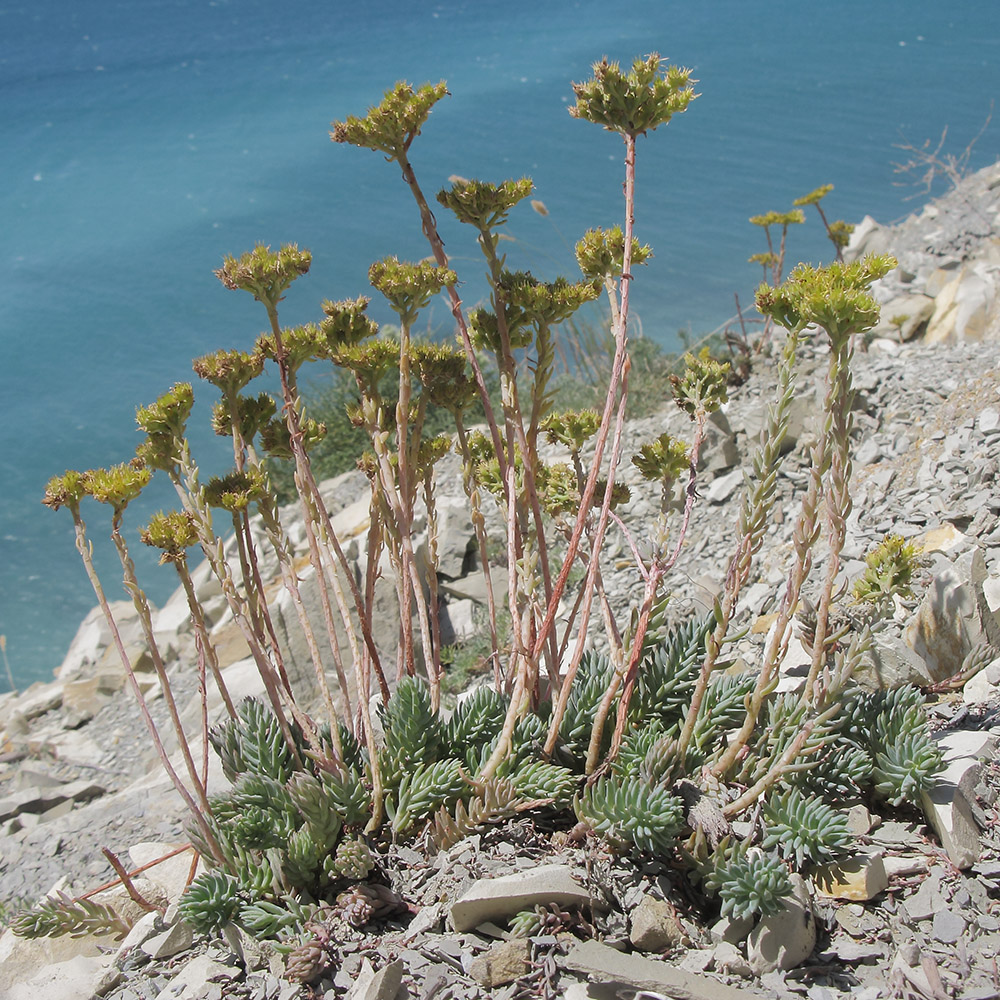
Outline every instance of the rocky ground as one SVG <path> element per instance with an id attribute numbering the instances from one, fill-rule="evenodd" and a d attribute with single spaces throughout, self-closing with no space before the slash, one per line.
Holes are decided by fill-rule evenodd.
<path id="1" fill-rule="evenodd" d="M 926 811 L 874 817 L 861 808 L 851 816 L 861 858 L 840 899 L 810 891 L 781 925 L 753 929 L 716 925 L 694 909 L 678 873 L 665 864 L 635 865 L 608 855 L 596 841 L 572 842 L 528 820 L 469 839 L 436 856 L 401 847 L 382 859 L 384 879 L 409 907 L 407 914 L 360 930 L 344 925 L 332 971 L 313 996 L 448 998 L 611 995 L 626 985 L 663 996 L 880 997 L 1000 997 L 1000 835 L 995 804 L 1000 783 L 993 738 L 1000 733 L 1000 661 L 993 661 L 958 692 L 936 694 L 931 715 L 949 767 Z M 893 230 L 863 225 L 856 248 L 895 251 L 903 267 L 882 283 L 883 325 L 856 358 L 854 501 L 842 577 L 854 579 L 870 546 L 890 530 L 916 541 L 927 555 L 912 600 L 897 600 L 894 618 L 877 634 L 869 678 L 930 686 L 952 674 L 977 640 L 1000 646 L 1000 373 L 995 350 L 1000 170 L 994 167 Z M 112 850 L 130 862 L 135 868 L 183 839 L 183 806 L 164 778 L 96 615 L 84 623 L 56 682 L 0 699 L 0 900 L 35 899 L 63 878 L 66 891 L 80 893 L 114 877 L 101 847 Z M 159 996 L 282 998 L 310 995 L 281 978 L 281 966 L 248 941 L 206 944 L 146 917 L 127 944 L 0 939 L 0 996 L 90 996 L 93 989 L 118 1000 Z M 714 424 L 705 453 L 699 505 L 672 588 L 679 616 L 710 606 L 730 554 L 745 456 L 764 421 L 774 382 L 773 365 L 763 358 Z M 753 670 L 787 569 L 792 527 L 806 469 L 826 353 L 818 344 L 805 352 L 773 524 L 739 614 L 748 631 L 735 653 Z M 500 924 L 530 900 L 563 904 L 585 901 L 603 944 L 566 936 L 558 918 L 529 941 L 504 941 Z M 194 723 L 200 710 L 189 635 L 174 600 L 158 614 L 157 628 L 172 659 L 172 682 L 183 717 Z M 470 627 L 477 591 L 457 508 L 451 524 L 447 619 L 458 636 Z M 227 675 L 238 690 L 251 679 L 241 645 L 206 579 L 201 578 Z M 348 476 L 329 487 L 330 503 L 348 535 L 363 529 L 363 483 Z M 606 583 L 621 609 L 638 597 L 627 546 L 618 534 Z M 190 863 L 185 857 L 144 873 L 152 898 L 176 897 Z M 688 419 L 670 410 L 629 426 L 632 449 L 665 430 L 683 434 Z M 637 484 L 622 518 L 640 533 L 658 504 Z M 806 949 L 793 968 L 761 958 L 774 942 Z M 82 978 L 31 980 L 53 961 Z M 459 493 L 458 469 L 442 483 L 441 496 Z M 134 620 L 125 629 L 130 650 L 140 648 Z M 469 892 L 476 918 L 462 916 L 461 898 Z M 797 669 L 795 643 L 784 666 L 790 679 Z M 167 717 L 161 696 L 151 702 L 159 724 Z"/>

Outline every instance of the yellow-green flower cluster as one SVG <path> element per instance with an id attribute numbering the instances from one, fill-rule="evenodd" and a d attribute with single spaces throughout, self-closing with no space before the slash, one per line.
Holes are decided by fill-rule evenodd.
<path id="1" fill-rule="evenodd" d="M 688 470 L 690 462 L 688 447 L 684 441 L 674 438 L 668 433 L 663 433 L 653 442 L 642 446 L 638 454 L 632 458 L 632 463 L 639 471 L 645 479 L 667 485 L 682 475 Z"/>
<path id="2" fill-rule="evenodd" d="M 697 356 L 687 353 L 684 358 L 686 367 L 682 376 L 670 375 L 671 390 L 678 406 L 686 412 L 694 419 L 698 413 L 712 413 L 728 400 L 727 390 L 730 365 L 712 358 L 708 348 L 704 348 Z"/>
<path id="3" fill-rule="evenodd" d="M 163 550 L 160 559 L 161 564 L 170 562 L 179 563 L 186 561 L 186 549 L 198 543 L 198 535 L 194 517 L 188 512 L 175 510 L 168 513 L 160 511 L 151 518 L 147 526 L 139 530 L 140 538 L 145 544 Z"/>
<path id="4" fill-rule="evenodd" d="M 425 261 L 417 263 L 401 262 L 392 255 L 374 263 L 369 268 L 369 281 L 388 301 L 406 326 L 413 323 L 420 309 L 427 304 L 431 297 L 457 281 L 457 275 L 453 270 Z"/>
<path id="5" fill-rule="evenodd" d="M 757 309 L 763 314 L 771 316 L 786 329 L 801 329 L 814 323 L 826 331 L 835 345 L 839 345 L 846 337 L 872 328 L 878 323 L 880 307 L 868 290 L 872 283 L 886 274 L 896 266 L 896 259 L 890 256 L 869 254 L 863 260 L 850 263 L 836 263 L 818 269 L 805 264 L 798 265 L 781 287 L 760 286 L 756 296 Z"/>
<path id="6" fill-rule="evenodd" d="M 510 209 L 519 202 L 531 194 L 533 187 L 532 181 L 526 177 L 519 180 L 505 180 L 500 185 L 474 180 L 457 179 L 450 190 L 443 190 L 436 195 L 438 202 L 450 209 L 461 222 L 472 225 L 483 233 L 505 223 Z"/>
<path id="7" fill-rule="evenodd" d="M 256 299 L 273 309 L 281 299 L 285 291 L 296 278 L 309 271 L 311 264 L 311 252 L 300 251 L 295 243 L 285 245 L 277 252 L 272 252 L 269 246 L 259 244 L 251 251 L 246 252 L 238 258 L 230 256 L 225 257 L 222 267 L 215 271 L 216 276 L 228 289 L 249 291 Z"/>
<path id="8" fill-rule="evenodd" d="M 425 84 L 415 91 L 411 85 L 401 81 L 384 94 L 383 102 L 369 110 L 365 117 L 350 116 L 344 121 L 334 122 L 330 136 L 333 142 L 350 144 L 383 152 L 393 160 L 404 157 L 414 137 L 419 134 L 434 104 L 448 94 L 444 80 L 435 85 Z"/>
<path id="9" fill-rule="evenodd" d="M 608 230 L 597 228 L 588 230 L 576 245 L 575 250 L 576 259 L 585 277 L 602 279 L 608 276 L 616 277 L 622 274 L 624 257 L 624 234 L 621 227 L 617 225 Z M 645 264 L 653 255 L 650 246 L 641 244 L 633 237 L 631 252 L 631 262 L 632 266 Z"/>
<path id="10" fill-rule="evenodd" d="M 571 115 L 601 125 L 608 130 L 635 137 L 668 122 L 674 114 L 684 112 L 695 97 L 690 70 L 670 65 L 661 73 L 661 57 L 655 53 L 643 58 L 636 58 L 629 72 L 623 72 L 619 64 L 605 58 L 593 65 L 594 76 L 589 82 L 572 84 L 578 102 L 569 109 Z"/>

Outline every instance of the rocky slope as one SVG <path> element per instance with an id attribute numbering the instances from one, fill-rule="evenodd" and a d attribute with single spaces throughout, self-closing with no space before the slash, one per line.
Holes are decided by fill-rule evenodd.
<path id="1" fill-rule="evenodd" d="M 994 803 L 998 786 L 991 729 L 1000 723 L 1000 661 L 994 661 L 955 696 L 942 697 L 933 714 L 951 762 L 927 814 L 883 823 L 858 814 L 856 832 L 865 856 L 848 900 L 814 896 L 804 904 L 822 928 L 811 959 L 797 970 L 764 969 L 744 935 L 704 931 L 665 888 L 664 872 L 633 869 L 574 845 L 556 846 L 527 824 L 466 843 L 431 861 L 401 851 L 384 861 L 393 886 L 420 913 L 410 925 L 378 935 L 347 934 L 329 997 L 341 996 L 369 960 L 379 967 L 396 958 L 410 996 L 537 996 L 546 982 L 568 990 L 574 968 L 585 980 L 623 979 L 669 994 L 670 977 L 685 969 L 687 995 L 726 997 L 726 979 L 742 992 L 757 972 L 754 988 L 775 995 L 878 997 L 893 989 L 931 996 L 996 996 L 993 957 L 1000 953 L 1000 872 Z M 850 253 L 886 248 L 899 256 L 902 267 L 880 284 L 884 322 L 856 361 L 854 511 L 849 522 L 844 581 L 859 574 L 868 548 L 890 530 L 917 541 L 928 557 L 912 601 L 897 600 L 894 620 L 878 634 L 868 673 L 873 682 L 931 684 L 952 675 L 979 639 L 1000 650 L 1000 368 L 997 363 L 1000 167 L 981 172 L 898 227 L 860 226 Z M 183 842 L 181 803 L 161 774 L 98 614 L 85 621 L 54 682 L 0 698 L 0 900 L 37 897 L 65 875 L 76 893 L 114 877 L 100 847 L 122 854 L 142 841 Z M 530 869 L 553 856 L 593 890 L 595 866 L 615 902 L 607 936 L 640 951 L 669 953 L 671 966 L 618 968 L 607 953 L 531 945 L 506 945 L 516 975 L 509 986 L 498 983 L 501 946 L 470 930 L 442 930 L 457 923 L 441 903 L 496 875 Z M 710 606 L 731 550 L 742 479 L 741 462 L 762 426 L 774 384 L 774 368 L 763 358 L 715 421 L 705 454 L 700 502 L 672 588 L 677 615 Z M 781 592 L 819 397 L 825 350 L 817 345 L 805 352 L 775 517 L 740 613 L 749 631 L 736 650 L 748 669 L 757 664 L 770 609 Z M 213 957 L 188 942 L 177 950 L 160 944 L 140 975 L 105 979 L 106 996 L 152 996 L 197 955 L 228 970 L 224 995 L 197 981 L 185 996 L 296 996 L 265 966 L 248 976 L 221 951 Z M 469 555 L 470 534 L 456 466 L 442 475 L 444 627 L 460 638 L 474 627 L 480 585 Z M 84 958 L 68 942 L 16 943 L 0 937 L 0 981 L 13 992 L 47 962 L 70 958 L 92 987 L 110 959 Z M 172 682 L 190 723 L 201 711 L 192 669 L 193 640 L 179 595 L 158 612 L 157 632 L 170 656 Z M 219 595 L 204 571 L 197 577 L 228 681 L 237 693 L 252 693 L 256 674 Z M 364 531 L 367 506 L 361 475 L 347 475 L 325 487 L 347 548 Z M 639 595 L 623 537 L 615 536 L 607 585 L 622 611 Z M 633 448 L 664 431 L 685 434 L 688 419 L 671 409 L 628 427 Z M 279 629 L 292 672 L 305 684 L 310 668 L 279 598 Z M 657 500 L 637 483 L 622 519 L 637 530 L 654 515 Z M 120 605 L 130 656 L 156 698 L 133 616 Z M 384 621 L 392 622 L 392 593 L 386 589 Z M 159 723 L 165 718 L 161 697 L 152 704 Z M 796 669 L 794 643 L 785 673 Z M 138 850 L 135 866 L 152 858 Z M 392 644 L 391 627 L 378 640 Z"/>

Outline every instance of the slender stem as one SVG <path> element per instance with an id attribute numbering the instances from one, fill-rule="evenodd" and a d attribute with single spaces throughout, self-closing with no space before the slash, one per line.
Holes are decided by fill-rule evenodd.
<path id="1" fill-rule="evenodd" d="M 619 387 L 623 389 L 622 396 L 624 400 L 626 387 L 622 385 L 623 373 L 627 357 L 627 329 L 631 280 L 631 261 L 634 226 L 635 179 L 635 136 L 625 134 L 624 139 L 626 147 L 625 218 L 623 264 L 618 321 L 615 328 L 615 351 L 610 382 L 600 425 L 595 442 L 595 452 L 581 499 L 581 507 L 568 547 L 562 568 L 554 585 L 545 616 L 539 628 L 535 644 L 538 649 L 548 639 L 584 529 L 585 524 L 595 493 L 605 447 L 616 407 Z M 602 512 L 602 518 L 598 525 L 592 557 L 593 562 L 598 560 L 608 517 Z M 609 497 L 614 483 L 615 464 L 614 459 L 610 464 L 607 477 L 607 491 Z M 624 405 L 618 408 L 618 423 L 624 423 Z M 564 685 L 570 680 L 567 674 Z"/>
<path id="2" fill-rule="evenodd" d="M 193 849 L 192 843 L 186 843 L 157 858 L 138 867 L 128 872 L 128 877 L 133 878 L 139 874 L 187 851 Z M 122 880 L 118 877 L 74 898 L 81 900 L 90 898 L 108 889 L 120 884 Z M 197 860 L 197 852 L 194 853 Z"/>
<path id="3" fill-rule="evenodd" d="M 204 498 L 204 492 L 198 482 L 197 470 L 191 461 L 188 442 L 184 439 L 177 441 L 178 466 L 171 479 L 183 506 L 193 517 L 202 551 L 223 592 L 234 618 L 251 652 L 271 705 L 293 757 L 301 763 L 299 751 L 284 711 L 282 693 L 290 699 L 287 682 L 278 676 L 262 645 L 262 638 L 256 633 L 248 616 L 246 602 L 237 589 L 225 552 L 224 543 L 214 535 L 210 510 Z M 294 702 L 289 701 L 292 712 L 297 711 Z"/>
<path id="4" fill-rule="evenodd" d="M 834 245 L 837 261 L 842 263 L 843 259 L 842 247 L 838 241 L 834 238 L 831 227 L 823 210 L 820 204 L 817 201 L 814 205 L 820 216 L 828 237 Z"/>
<path id="5" fill-rule="evenodd" d="M 497 617 L 492 577 L 488 555 L 485 521 L 481 506 L 481 498 L 473 475 L 471 454 L 468 442 L 468 437 L 460 411 L 455 416 L 460 449 L 463 460 L 463 485 L 470 502 L 471 518 L 476 535 L 480 556 L 480 561 L 484 577 L 494 673 L 495 686 L 499 691 L 501 684 L 499 661 L 499 639 L 497 625 Z"/>
<path id="6" fill-rule="evenodd" d="M 365 569 L 365 608 L 369 618 L 373 615 L 375 604 L 375 589 L 379 573 L 378 566 L 383 545 L 382 517 L 376 484 L 371 482 L 371 499 L 369 512 L 370 526 L 367 539 L 367 549 Z M 389 688 L 380 662 L 376 660 L 374 664 L 383 704 L 387 706 L 390 696 Z M 365 660 L 365 677 L 364 684 L 366 701 L 369 696 L 368 667 L 371 658 Z"/>
<path id="7" fill-rule="evenodd" d="M 112 636 L 112 640 L 118 652 L 125 674 L 159 758 L 171 781 L 192 814 L 204 838 L 217 862 L 224 863 L 224 854 L 205 815 L 175 771 L 166 752 L 156 726 L 149 712 L 145 698 L 139 686 L 135 673 L 92 559 L 92 549 L 86 537 L 85 524 L 80 516 L 78 506 L 72 506 L 71 511 L 74 520 L 76 545 Z"/>
<path id="8" fill-rule="evenodd" d="M 460 337 L 472 370 L 496 453 L 502 456 L 503 451 L 501 437 L 487 386 L 474 349 L 462 309 L 462 303 L 455 285 L 445 287 Z M 433 256 L 440 267 L 448 267 L 449 263 L 443 241 L 438 232 L 435 218 L 418 183 L 412 167 L 405 153 L 401 151 L 397 158 L 402 174 L 418 206 L 424 235 L 431 247 Z"/>
<path id="9" fill-rule="evenodd" d="M 840 711 L 841 705 L 837 702 L 820 715 L 807 719 L 781 756 L 756 783 L 735 800 L 722 808 L 723 815 L 728 819 L 735 817 L 751 806 L 792 767 L 818 726 L 822 726 Z"/>
<path id="10" fill-rule="evenodd" d="M 144 898 L 134 885 L 129 874 L 122 865 L 118 857 L 107 847 L 102 847 L 102 852 L 107 859 L 118 876 L 118 880 L 123 886 L 131 899 L 146 912 L 163 912 L 163 908 L 154 905 Z"/>
<path id="11" fill-rule="evenodd" d="M 597 525 L 593 530 L 591 542 L 593 546 L 583 587 L 584 599 L 577 629 L 577 643 L 561 684 L 543 751 L 549 757 L 554 750 L 560 726 L 567 707 L 572 685 L 584 653 L 590 614 L 599 564 L 600 542 L 603 538 L 610 515 L 610 510 L 613 479 L 609 476 L 607 487 L 603 498 Z M 631 362 L 626 354 L 622 374 L 622 392 L 620 397 L 610 464 L 614 468 L 621 450 L 625 422 L 624 417 L 627 400 L 628 377 Z M 595 719 L 594 727 L 603 726 L 603 720 Z M 563 571 L 567 576 L 568 559 Z"/>
<path id="12" fill-rule="evenodd" d="M 258 595 L 258 616 L 263 627 L 258 634 L 266 635 L 278 675 L 286 688 L 290 690 L 290 685 L 280 645 L 266 599 L 264 586 L 260 574 L 258 561 L 250 527 L 249 518 L 244 511 L 244 516 L 240 518 L 246 538 L 245 544 L 250 553 L 249 566 L 253 583 L 254 592 Z M 258 508 L 268 505 L 269 499 L 265 494 L 258 503 Z"/>
<path id="13" fill-rule="evenodd" d="M 424 499 L 427 516 L 427 542 L 428 560 L 427 583 L 429 594 L 429 613 L 431 629 L 432 659 L 427 668 L 429 677 L 433 671 L 434 679 L 431 683 L 432 708 L 436 713 L 440 706 L 440 684 L 443 671 L 441 664 L 441 641 L 439 596 L 437 570 L 439 563 L 437 507 L 435 501 L 433 467 L 428 467 L 424 474 L 423 489 Z"/>
<path id="14" fill-rule="evenodd" d="M 743 588 L 749 578 L 753 556 L 762 544 L 773 502 L 782 446 L 787 432 L 788 417 L 794 394 L 794 369 L 801 330 L 797 329 L 788 334 L 779 369 L 779 397 L 777 405 L 769 412 L 768 424 L 750 462 L 754 471 L 752 486 L 745 489 L 742 500 L 740 518 L 740 538 L 728 568 L 716 626 L 706 639 L 706 652 L 678 744 L 678 752 L 683 757 L 691 740 L 704 697 Z M 723 755 L 727 771 L 751 733 L 764 698 L 771 689 L 771 659 L 766 655 L 754 694 L 748 701 L 747 714 L 740 732 Z M 712 769 L 715 774 L 723 774 L 721 761 Z M 793 610 L 799 596 L 797 587 L 790 606 Z M 784 625 L 779 625 L 777 631 L 783 635 Z M 807 546 L 800 552 L 807 559 Z"/>
<path id="15" fill-rule="evenodd" d="M 295 476 L 297 489 L 302 501 L 304 529 L 320 598 L 320 603 L 331 646 L 335 647 L 336 639 L 331 602 L 315 527 L 315 517 L 309 501 L 318 499 L 318 489 L 313 493 L 314 480 L 308 471 L 309 463 L 304 444 L 304 436 L 299 418 L 294 376 L 288 363 L 275 304 L 264 301 L 275 343 L 275 359 L 278 366 L 286 421 L 296 468 Z M 304 624 L 304 633 L 314 667 L 318 687 L 322 695 L 329 717 L 334 743 L 338 743 L 337 716 L 316 640 L 311 627 Z M 348 718 L 350 717 L 350 697 L 338 651 L 334 657 Z M 300 616 L 300 621 L 308 621 L 307 616 Z"/>
<path id="16" fill-rule="evenodd" d="M 206 654 L 200 636 L 196 634 L 195 641 L 197 658 L 201 715 L 201 730 L 200 734 L 202 750 L 201 768 L 201 784 L 207 791 L 208 783 L 209 759 L 209 729 Z"/>
<path id="17" fill-rule="evenodd" d="M 514 464 L 516 453 L 514 442 L 521 449 L 524 482 L 523 495 L 507 495 L 508 508 L 525 502 L 530 510 L 535 528 L 533 539 L 540 566 L 546 602 L 551 601 L 552 587 L 544 520 L 537 488 L 537 477 L 539 464 L 537 448 L 538 427 L 542 414 L 546 384 L 551 373 L 551 339 L 547 327 L 539 326 L 536 335 L 536 369 L 532 392 L 532 405 L 527 432 L 518 392 L 517 366 L 514 359 L 507 321 L 506 304 L 502 290 L 502 263 L 495 253 L 495 238 L 489 230 L 481 230 L 479 242 L 489 265 L 493 291 L 493 301 L 501 350 L 496 355 L 500 371 L 509 463 Z M 552 629 L 548 642 L 546 664 L 552 686 L 558 684 L 557 641 Z M 524 518 L 508 522 L 511 529 L 520 529 L 516 546 L 520 554 L 529 540 Z M 534 663 L 544 647 L 524 651 L 527 661 Z"/>
<path id="18" fill-rule="evenodd" d="M 163 661 L 153 633 L 150 608 L 144 593 L 139 586 L 132 561 L 120 531 L 121 510 L 116 509 L 113 517 L 111 537 L 118 553 L 123 570 L 124 586 L 131 596 L 138 616 L 149 653 L 160 684 L 162 693 L 190 779 L 205 813 L 210 813 L 206 790 L 199 777 L 188 740 L 183 727 Z"/>
<path id="19" fill-rule="evenodd" d="M 850 444 L 852 391 L 850 365 L 852 353 L 849 336 L 836 341 L 832 338 L 827 411 L 829 415 L 830 463 L 825 494 L 825 506 L 828 540 L 828 552 L 823 583 L 816 613 L 816 625 L 810 670 L 802 697 L 807 703 L 817 700 L 816 686 L 821 669 L 825 666 L 832 637 L 828 635 L 830 613 L 836 580 L 840 566 L 840 556 L 846 537 L 846 521 L 852 506 L 849 488 L 851 471 Z"/>
<path id="20" fill-rule="evenodd" d="M 683 517 L 674 548 L 670 556 L 665 560 L 655 558 L 645 585 L 645 592 L 635 634 L 632 640 L 628 665 L 624 675 L 622 694 L 618 704 L 616 723 L 607 760 L 613 760 L 619 751 L 627 722 L 627 714 L 642 659 L 646 634 L 649 626 L 650 618 L 658 600 L 660 583 L 677 562 L 684 542 L 697 496 L 696 487 L 698 466 L 708 414 L 700 409 L 696 414 L 696 429 L 690 454 L 688 479 Z M 591 747 L 596 767 L 596 756 L 600 746 L 600 732 L 595 732 Z"/>
<path id="21" fill-rule="evenodd" d="M 175 561 L 175 567 L 184 589 L 195 633 L 195 641 L 204 654 L 230 718 L 236 719 L 236 711 L 221 671 L 215 646 L 211 641 L 200 603 L 197 598 L 186 559 Z"/>

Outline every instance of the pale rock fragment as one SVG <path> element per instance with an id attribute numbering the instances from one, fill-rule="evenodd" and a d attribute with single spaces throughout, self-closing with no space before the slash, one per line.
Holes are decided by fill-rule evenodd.
<path id="1" fill-rule="evenodd" d="M 158 933 L 161 925 L 160 920 L 160 914 L 156 911 L 150 911 L 141 916 L 133 925 L 126 936 L 121 942 L 115 955 L 115 963 L 118 964 L 130 952 Z"/>
<path id="2" fill-rule="evenodd" d="M 743 953 L 733 944 L 722 940 L 715 948 L 713 952 L 713 961 L 715 969 L 724 974 L 748 978 L 752 974 L 751 967 Z"/>
<path id="3" fill-rule="evenodd" d="M 872 828 L 874 821 L 873 816 L 865 806 L 861 804 L 857 804 L 847 809 L 847 821 L 848 831 L 854 836 L 864 836 L 868 834 Z"/>
<path id="4" fill-rule="evenodd" d="M 960 939 L 966 929 L 966 922 L 960 914 L 953 912 L 950 908 L 945 908 L 934 914 L 931 928 L 934 938 L 942 944 L 954 944 Z"/>
<path id="5" fill-rule="evenodd" d="M 921 804 L 928 821 L 938 836 L 952 863 L 961 870 L 968 869 L 979 860 L 980 852 L 980 840 L 979 829 L 965 794 L 955 782 L 938 780 L 934 788 L 921 794 Z M 958 778 L 968 784 L 970 771 L 966 768 Z"/>
<path id="6" fill-rule="evenodd" d="M 624 985 L 692 1000 L 746 1000 L 759 994 L 725 985 L 712 978 L 691 973 L 663 961 L 618 951 L 603 943 L 592 940 L 574 944 L 560 963 L 566 968 L 589 979 L 594 984 L 614 984 L 617 988 Z"/>
<path id="7" fill-rule="evenodd" d="M 552 863 L 498 878 L 479 879 L 452 905 L 450 913 L 453 926 L 460 932 L 470 930 L 487 920 L 505 920 L 519 912 L 539 904 L 556 903 L 563 906 L 590 907 L 591 896 L 576 879 L 572 867 Z"/>
<path id="8" fill-rule="evenodd" d="M 914 338 L 934 313 L 935 299 L 929 295 L 918 293 L 910 293 L 895 297 L 881 307 L 881 320 L 872 331 L 872 335 L 883 337 L 897 337 L 903 341 L 908 341 Z"/>
<path id="9" fill-rule="evenodd" d="M 736 944 L 745 940 L 753 927 L 753 920 L 749 917 L 735 918 L 731 916 L 723 916 L 709 930 L 710 938 L 716 943 L 724 941 Z"/>
<path id="10" fill-rule="evenodd" d="M 400 991 L 404 969 L 403 961 L 397 959 L 376 972 L 366 960 L 364 968 L 348 992 L 345 1000 L 395 1000 Z M 409 991 L 404 994 L 409 997 Z"/>
<path id="11" fill-rule="evenodd" d="M 802 963 L 812 952 L 816 943 L 816 924 L 809 891 L 803 877 L 793 873 L 790 877 L 793 888 L 792 894 L 784 899 L 778 912 L 762 918 L 747 938 L 749 964 L 754 974 L 758 975 L 778 969 L 786 970 L 791 969 Z"/>
<path id="12" fill-rule="evenodd" d="M 509 984 L 524 975 L 528 971 L 531 954 L 531 943 L 526 939 L 512 939 L 493 943 L 484 953 L 476 956 L 470 967 L 470 975 L 483 986 L 490 988 Z"/>
<path id="13" fill-rule="evenodd" d="M 873 636 L 870 650 L 855 672 L 854 679 L 864 687 L 873 690 L 891 690 L 907 684 L 926 686 L 932 682 L 926 662 L 900 638 L 890 633 L 879 633 Z"/>
<path id="14" fill-rule="evenodd" d="M 997 683 L 993 678 L 993 673 L 989 671 L 989 667 L 1000 667 L 1000 657 L 984 669 L 977 672 L 964 684 L 962 691 L 962 699 L 964 704 L 971 708 L 980 708 L 987 705 L 1000 694 Z"/>
<path id="15" fill-rule="evenodd" d="M 949 522 L 939 527 L 931 529 L 913 539 L 914 544 L 924 553 L 938 552 L 943 553 L 949 553 L 962 550 L 975 543 L 975 539 L 970 537 L 962 532 Z"/>
<path id="16" fill-rule="evenodd" d="M 882 851 L 872 852 L 858 852 L 847 857 L 815 868 L 812 873 L 812 879 L 818 894 L 828 898 L 862 901 L 871 900 L 888 887 L 888 878 L 883 862 Z"/>
<path id="17" fill-rule="evenodd" d="M 904 630 L 904 639 L 907 646 L 923 660 L 932 681 L 940 681 L 952 676 L 961 669 L 964 658 L 971 648 L 973 637 L 977 637 L 981 629 L 974 580 L 969 578 L 957 565 L 944 568 L 935 575 L 916 612 Z"/>
<path id="18" fill-rule="evenodd" d="M 985 759 L 991 756 L 996 746 L 996 738 L 988 732 L 969 730 L 952 730 L 947 732 L 932 735 L 946 763 L 962 758 L 972 758 Z"/>
<path id="19" fill-rule="evenodd" d="M 66 718 L 64 724 L 68 728 L 75 728 L 93 717 L 109 702 L 113 694 L 120 690 L 124 683 L 124 678 L 119 674 L 103 673 L 88 678 L 65 682 L 63 686 L 63 698 L 62 705 Z"/>
<path id="20" fill-rule="evenodd" d="M 87 957 L 79 955 L 65 961 L 43 967 L 28 979 L 20 982 L 8 980 L 9 990 L 3 994 L 4 1000 L 38 1000 L 42 998 L 58 998 L 62 1000 L 92 1000 L 96 988 L 111 966 L 111 957 L 106 955 Z"/>
<path id="21" fill-rule="evenodd" d="M 145 941 L 138 947 L 153 960 L 162 960 L 173 956 L 192 947 L 194 935 L 191 926 L 182 920 L 178 920 L 165 930 L 156 934 Z"/>
<path id="22" fill-rule="evenodd" d="M 723 475 L 718 477 L 711 482 L 705 495 L 709 504 L 723 504 L 743 483 L 743 472 L 740 468 Z"/>
<path id="23" fill-rule="evenodd" d="M 112 934 L 74 938 L 68 936 L 29 939 L 16 936 L 8 927 L 0 936 L 0 983 L 27 982 L 39 969 L 67 962 L 78 957 L 93 958 L 100 956 L 102 951 L 113 950 L 117 945 Z M 31 1000 L 36 1000 L 45 994 L 36 993 Z"/>
<path id="24" fill-rule="evenodd" d="M 645 895 L 631 915 L 631 928 L 629 938 L 633 946 L 642 952 L 663 952 L 680 946 L 685 936 L 675 908 L 668 901 Z"/>
<path id="25" fill-rule="evenodd" d="M 929 864 L 927 858 L 922 855 L 904 855 L 898 856 L 888 855 L 883 858 L 883 865 L 889 880 L 898 877 L 903 877 L 927 871 Z"/>
<path id="26" fill-rule="evenodd" d="M 205 953 L 196 957 L 182 967 L 178 974 L 172 978 L 160 996 L 172 1000 L 193 1000 L 201 994 L 208 983 L 225 983 L 233 980 L 242 974 L 242 970 L 235 964 L 224 964 Z"/>

